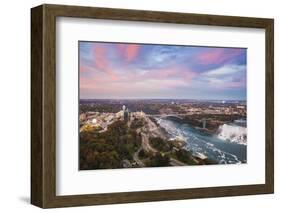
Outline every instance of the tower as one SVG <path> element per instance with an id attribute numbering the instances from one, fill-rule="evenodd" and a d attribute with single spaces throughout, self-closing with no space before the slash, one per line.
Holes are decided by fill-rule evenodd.
<path id="1" fill-rule="evenodd" d="M 122 120 L 125 120 L 125 114 L 126 106 L 124 104 L 122 107 L 122 118 L 121 116 Z"/>
<path id="2" fill-rule="evenodd" d="M 124 112 L 124 121 L 127 122 L 129 121 L 129 111 L 127 107 Z"/>
<path id="3" fill-rule="evenodd" d="M 203 125 L 203 129 L 207 128 L 206 127 L 206 120 L 205 117 L 202 121 Z"/>

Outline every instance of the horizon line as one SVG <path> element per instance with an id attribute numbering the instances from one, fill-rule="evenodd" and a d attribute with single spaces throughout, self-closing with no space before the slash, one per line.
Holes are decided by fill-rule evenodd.
<path id="1" fill-rule="evenodd" d="M 79 100 L 197 100 L 220 101 L 247 101 L 247 99 L 212 99 L 196 98 L 134 98 L 128 97 L 130 98 L 79 98 Z"/>

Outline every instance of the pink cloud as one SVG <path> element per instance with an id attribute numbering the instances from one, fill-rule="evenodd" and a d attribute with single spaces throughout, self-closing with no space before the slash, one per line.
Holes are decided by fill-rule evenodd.
<path id="1" fill-rule="evenodd" d="M 190 83 L 194 77 L 196 77 L 198 74 L 190 69 L 178 67 L 174 67 L 174 68 L 167 69 L 163 69 L 155 70 L 147 72 L 144 76 L 145 78 L 149 78 L 161 80 L 168 79 L 180 79 L 186 82 L 186 83 Z"/>
<path id="2" fill-rule="evenodd" d="M 184 86 L 186 83 L 179 79 L 154 80 L 150 79 L 131 83 L 116 82 L 105 79 L 96 78 L 91 80 L 82 77 L 80 80 L 80 94 L 82 98 L 92 97 L 93 95 L 98 98 L 99 97 L 113 97 L 117 98 L 124 97 L 130 97 L 152 95 L 156 94 L 161 93 L 165 94 L 165 90 L 167 93 L 171 88 L 175 88 L 179 86 Z"/>
<path id="3" fill-rule="evenodd" d="M 245 88 L 246 86 L 246 81 L 244 80 L 236 82 L 226 82 L 220 81 L 222 82 L 213 81 L 209 81 L 209 83 L 211 86 L 220 90 L 230 89 L 241 88 Z"/>
<path id="4" fill-rule="evenodd" d="M 80 73 L 93 72 L 95 72 L 95 70 L 93 66 L 88 66 L 83 63 L 80 63 Z"/>
<path id="5" fill-rule="evenodd" d="M 90 79 L 88 76 L 80 75 L 80 93 L 82 98 L 93 97 L 113 97 L 117 98 L 124 97 L 134 97 L 136 96 L 141 97 L 141 96 L 145 97 L 150 96 L 152 97 L 160 95 L 164 97 L 173 89 L 181 87 L 185 87 L 191 85 L 192 80 L 197 74 L 191 70 L 180 67 L 175 67 L 168 69 L 163 69 L 151 70 L 143 72 L 138 71 L 134 72 L 129 72 L 125 75 L 120 75 L 117 80 L 111 79 L 99 72 L 92 72 Z"/>
<path id="6" fill-rule="evenodd" d="M 241 54 L 242 50 L 240 49 L 228 49 L 219 48 L 215 49 L 212 49 L 212 50 L 201 53 L 197 56 L 197 61 L 201 64 L 217 64 L 222 63 L 240 54 Z"/>
<path id="7" fill-rule="evenodd" d="M 87 72 L 88 70 L 88 68 L 84 65 L 80 64 L 80 72 Z"/>
<path id="8" fill-rule="evenodd" d="M 126 53 L 127 55 L 127 60 L 130 61 L 134 59 L 138 55 L 139 49 L 139 45 L 129 44 L 131 45 L 128 45 Z"/>
<path id="9" fill-rule="evenodd" d="M 92 47 L 93 57 L 92 64 L 88 65 L 81 63 L 80 68 L 80 72 L 91 71 L 100 71 L 107 75 L 108 77 L 114 80 L 115 80 L 118 78 L 116 74 L 113 71 L 111 67 L 110 63 L 108 63 L 107 53 L 106 48 L 101 45 L 96 45 Z"/>
<path id="10" fill-rule="evenodd" d="M 83 97 L 82 98 L 92 97 L 93 94 L 97 97 L 102 97 L 106 96 L 111 97 L 111 96 L 118 97 L 118 95 L 121 95 L 132 90 L 135 85 L 136 84 L 125 84 L 121 82 L 116 82 L 104 77 L 96 76 L 95 77 L 90 79 L 86 77 L 80 76 L 80 93 Z"/>
<path id="11" fill-rule="evenodd" d="M 88 72 L 80 76 L 80 89 L 81 94 L 95 94 L 98 98 L 100 94 L 101 95 L 111 94 L 115 97 L 118 97 L 118 95 L 125 95 L 132 96 L 139 93 L 141 91 L 145 93 L 149 94 L 149 91 L 154 92 L 168 91 L 172 88 L 184 87 L 190 85 L 194 77 L 196 77 L 197 73 L 189 69 L 182 67 L 174 67 L 162 69 L 146 70 L 132 70 L 128 71 L 124 70 L 130 68 L 124 68 L 120 74 L 116 78 L 114 73 L 113 78 L 108 76 L 112 74 L 108 72 L 108 67 L 103 68 L 103 72 L 97 72 L 98 68 L 81 63 L 80 66 L 80 72 Z M 126 71 L 126 75 L 122 75 L 123 71 Z M 117 69 L 116 74 L 117 76 L 118 71 Z M 100 56 L 104 53 L 101 51 L 102 54 Z M 103 63 L 100 64 L 104 65 Z"/>
<path id="12" fill-rule="evenodd" d="M 106 58 L 106 53 L 105 55 L 106 51 L 105 48 L 104 48 L 100 45 L 96 45 L 93 47 L 94 55 L 94 61 L 95 65 L 98 69 L 106 71 L 108 67 L 107 61 Z"/>
<path id="13" fill-rule="evenodd" d="M 120 54 L 125 58 L 127 62 L 129 62 L 135 59 L 138 55 L 140 46 L 136 44 L 118 44 L 117 48 L 118 48 Z"/>
<path id="14" fill-rule="evenodd" d="M 193 71 L 188 70 L 184 70 L 183 74 L 182 74 L 184 79 L 188 82 L 191 82 L 193 79 L 195 77 L 199 74 Z"/>
<path id="15" fill-rule="evenodd" d="M 230 82 L 225 84 L 224 87 L 227 88 L 240 88 L 245 86 L 245 82 L 243 81 L 239 81 L 241 82 Z"/>

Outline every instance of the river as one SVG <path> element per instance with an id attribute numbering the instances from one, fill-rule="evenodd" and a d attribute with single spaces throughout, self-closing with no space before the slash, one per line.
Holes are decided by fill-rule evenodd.
<path id="1" fill-rule="evenodd" d="M 217 134 L 209 134 L 196 129 L 186 123 L 182 123 L 180 120 L 168 118 L 155 118 L 157 123 L 167 131 L 171 136 L 171 138 L 180 138 L 186 142 L 186 149 L 193 151 L 195 153 L 200 153 L 215 161 L 219 164 L 233 164 L 246 163 L 247 159 L 247 150 L 246 133 L 246 129 L 245 122 L 240 120 L 234 123 L 229 124 L 225 124 L 219 127 Z"/>

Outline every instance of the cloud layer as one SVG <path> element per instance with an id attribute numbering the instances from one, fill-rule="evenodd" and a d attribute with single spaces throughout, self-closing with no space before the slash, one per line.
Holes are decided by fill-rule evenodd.
<path id="1" fill-rule="evenodd" d="M 162 45 L 113 43 L 89 42 L 79 42 L 79 46 L 80 56 L 79 60 L 80 68 L 80 98 L 175 98 L 198 99 L 232 99 L 246 100 L 246 49 L 242 48 L 218 48 L 206 47 Z"/>

